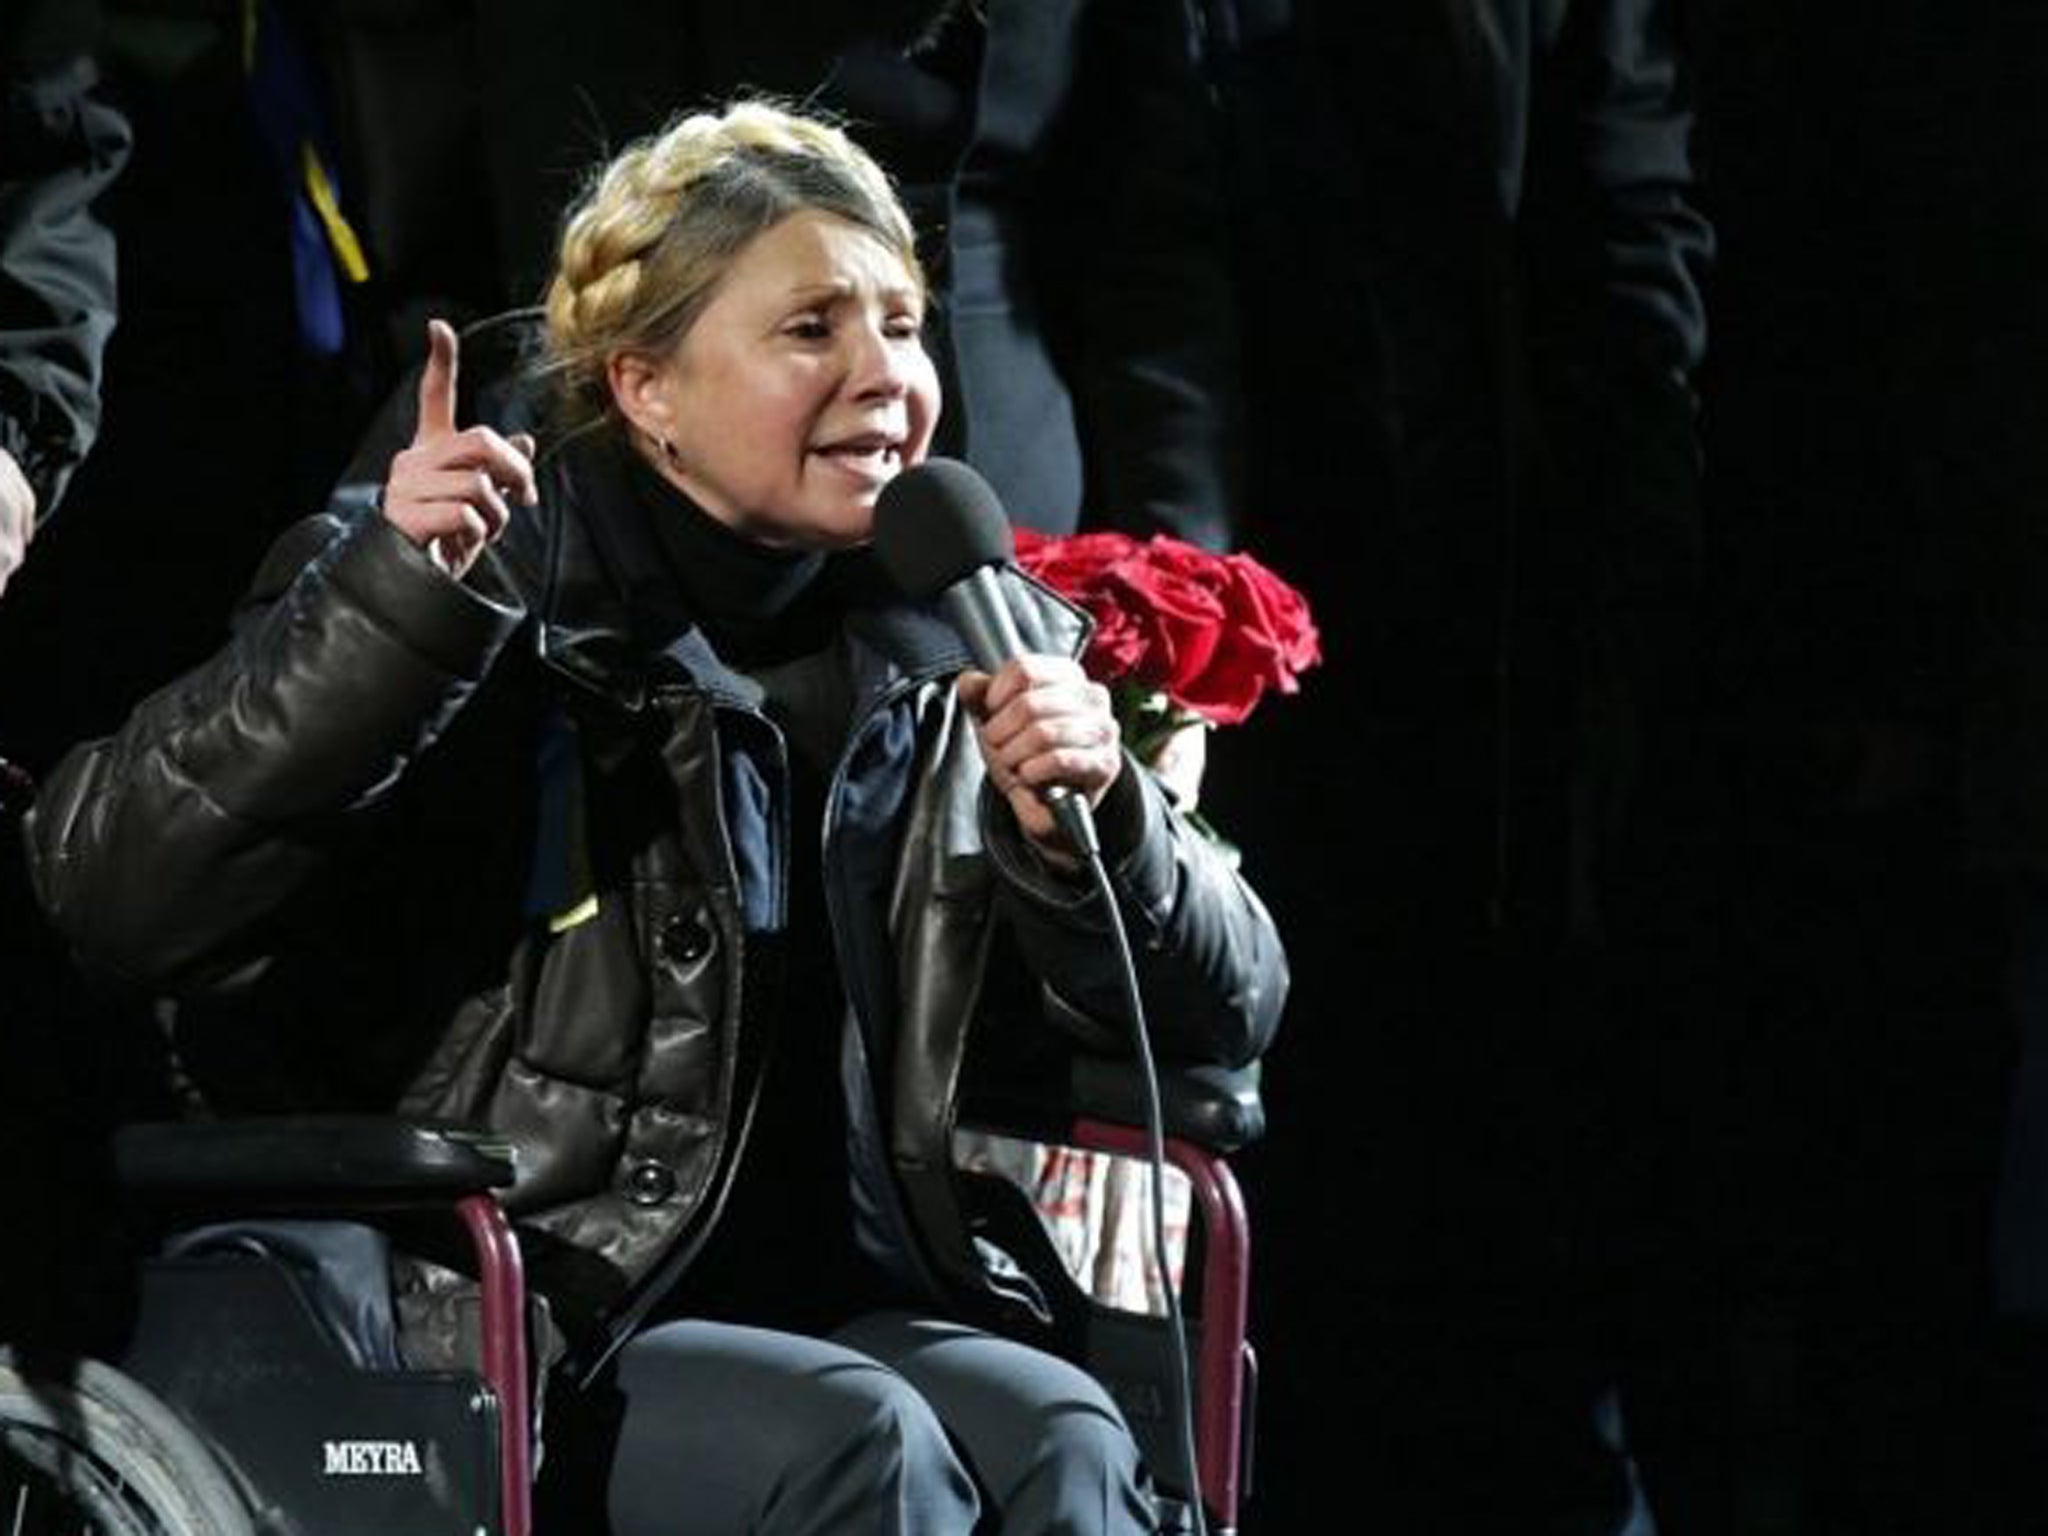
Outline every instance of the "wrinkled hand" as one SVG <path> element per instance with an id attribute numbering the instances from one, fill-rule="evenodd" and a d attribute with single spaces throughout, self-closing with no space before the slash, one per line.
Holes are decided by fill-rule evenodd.
<path id="1" fill-rule="evenodd" d="M 411 444 L 394 456 L 382 499 L 383 515 L 452 576 L 460 578 L 509 521 L 511 498 L 528 507 L 537 504 L 533 438 L 523 433 L 507 438 L 486 425 L 457 430 L 455 412 L 459 344 L 455 332 L 444 320 L 429 321 L 430 352 L 420 379 L 418 422 Z"/>
<path id="2" fill-rule="evenodd" d="M 957 680 L 960 699 L 976 720 L 977 739 L 992 782 L 1010 805 L 1023 831 L 1035 842 L 1056 850 L 1064 847 L 1055 819 L 1040 797 L 1046 786 L 1063 785 L 1097 806 L 1124 767 L 1119 733 L 1106 688 L 1089 680 L 1074 660 L 1049 656 L 1026 656 L 1008 662 L 992 676 L 969 670 Z"/>
<path id="3" fill-rule="evenodd" d="M 28 544 L 34 533 L 36 505 L 34 492 L 17 462 L 6 450 L 0 448 L 0 592 L 4 592 L 8 579 L 21 565 L 26 557 Z"/>

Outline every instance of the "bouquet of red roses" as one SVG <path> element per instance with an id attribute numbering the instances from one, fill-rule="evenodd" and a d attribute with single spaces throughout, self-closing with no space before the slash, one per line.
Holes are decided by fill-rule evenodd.
<path id="1" fill-rule="evenodd" d="M 1318 634 L 1303 595 L 1247 554 L 1217 554 L 1163 535 L 1141 540 L 1109 531 L 1058 538 L 1019 528 L 1015 537 L 1018 566 L 1089 613 L 1096 627 L 1082 661 L 1090 676 L 1111 687 L 1127 743 L 1135 756 L 1150 762 L 1169 740 L 1197 722 L 1223 726 L 1244 720 L 1267 690 L 1294 693 L 1301 673 L 1321 660 Z"/>
<path id="2" fill-rule="evenodd" d="M 1321 660 L 1318 633 L 1302 595 L 1247 554 L 1220 555 L 1162 535 L 1144 541 L 1106 531 L 1059 538 L 1017 528 L 1014 553 L 1021 569 L 1088 612 L 1095 626 L 1081 664 L 1092 678 L 1109 687 L 1125 744 L 1134 757 L 1149 764 L 1186 821 L 1211 838 L 1221 858 L 1234 865 L 1238 851 L 1196 811 L 1207 727 L 1242 722 L 1268 689 L 1294 693 L 1301 673 Z M 999 1168 L 1029 1191 L 1062 1251 L 1089 1257 L 1091 1295 L 1120 1308 L 1165 1314 L 1164 1300 L 1140 1255 L 1145 1247 L 1135 1161 L 973 1132 L 962 1132 L 980 1166 Z M 1184 1253 L 1188 1189 L 1181 1180 L 1162 1221 Z"/>

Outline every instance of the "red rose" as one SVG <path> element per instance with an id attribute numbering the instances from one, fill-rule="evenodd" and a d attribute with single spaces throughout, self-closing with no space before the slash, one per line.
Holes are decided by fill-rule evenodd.
<path id="1" fill-rule="evenodd" d="M 1320 659 L 1317 634 L 1302 596 L 1247 554 L 1222 556 L 1161 535 L 1142 543 L 1120 534 L 1095 533 L 1057 539 L 1020 529 L 1016 549 L 1023 568 L 1088 611 L 1097 626 L 1083 661 L 1090 674 L 1103 682 L 1127 679 L 1165 694 L 1175 705 L 1221 725 L 1244 720 L 1268 687 L 1295 692 L 1298 674 Z"/>

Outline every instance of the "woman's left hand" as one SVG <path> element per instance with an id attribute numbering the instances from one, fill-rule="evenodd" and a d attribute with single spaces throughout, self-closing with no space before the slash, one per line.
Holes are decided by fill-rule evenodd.
<path id="1" fill-rule="evenodd" d="M 1097 806 L 1124 766 L 1119 731 L 1106 689 L 1088 678 L 1076 662 L 1066 658 L 1030 654 L 1005 663 L 993 676 L 973 671 L 962 673 L 957 684 L 961 700 L 976 720 L 977 739 L 993 785 L 1005 796 L 1026 836 L 1049 848 L 1063 848 L 1063 840 L 1041 793 L 1050 786 L 1062 785 Z"/>

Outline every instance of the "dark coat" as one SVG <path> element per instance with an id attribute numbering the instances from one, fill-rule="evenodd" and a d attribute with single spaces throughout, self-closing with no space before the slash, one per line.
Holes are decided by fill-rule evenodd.
<path id="1" fill-rule="evenodd" d="M 1403 871 L 1456 905 L 1468 923 L 1553 922 L 1568 903 L 1564 824 L 1575 803 L 1600 822 L 1646 766 L 1639 735 L 1679 701 L 1696 660 L 1702 553 L 1695 375 L 1706 342 L 1701 284 L 1713 241 L 1693 195 L 1690 97 L 1671 0 L 1397 0 L 1355 6 L 1328 0 L 1306 18 L 1347 174 L 1335 200 L 1352 238 L 1336 252 L 1368 306 L 1349 383 L 1358 417 L 1375 425 L 1389 471 L 1383 486 L 1359 483 L 1361 534 L 1353 580 L 1364 671 L 1353 686 L 1390 728 L 1388 768 L 1411 764 L 1393 799 L 1429 826 L 1409 843 L 1431 859 Z"/>
<path id="2" fill-rule="evenodd" d="M 22 465 L 44 517 L 56 506 L 71 472 L 90 446 L 98 429 L 100 364 L 115 314 L 115 255 L 112 234 L 92 213 L 92 204 L 127 159 L 130 141 L 126 122 L 94 93 L 98 76 L 89 55 L 93 6 L 10 2 L 0 20 L 0 445 Z"/>
<path id="3" fill-rule="evenodd" d="M 751 681 L 725 667 L 693 625 L 644 650 L 602 528 L 627 489 L 607 439 L 543 454 L 541 508 L 518 518 L 478 576 L 456 584 L 347 488 L 335 513 L 292 530 L 271 552 L 227 650 L 143 704 L 114 738 L 79 749 L 49 777 L 29 830 L 40 897 L 92 967 L 182 995 L 178 1038 L 187 1066 L 220 1111 L 392 1106 L 486 1122 L 519 1146 L 520 1179 L 510 1198 L 541 1289 L 619 1337 L 686 1267 L 733 1170 L 774 1030 L 748 1003 L 781 956 L 790 836 L 785 748 Z M 825 896 L 850 1013 L 841 1040 L 857 1230 L 865 1248 L 906 1286 L 929 1291 L 935 1274 L 992 1293 L 952 1192 L 950 1136 L 974 1018 L 1000 1014 L 1010 1028 L 1042 1029 L 1041 996 L 979 996 L 995 944 L 1081 1017 L 1119 1018 L 1114 963 L 1084 891 L 1037 860 L 992 792 L 950 684 L 965 652 L 933 616 L 879 600 L 850 608 L 842 639 L 859 703 L 827 802 Z M 1117 872 L 1166 1057 L 1242 1063 L 1263 1049 L 1278 1018 L 1286 970 L 1270 920 L 1205 839 L 1181 824 L 1148 774 L 1122 778 Z M 1018 579 L 1020 623 L 1078 638 L 1077 615 Z M 535 424 L 527 391 L 474 407 L 505 429 Z M 470 337 L 463 373 L 489 375 L 489 338 Z"/>

